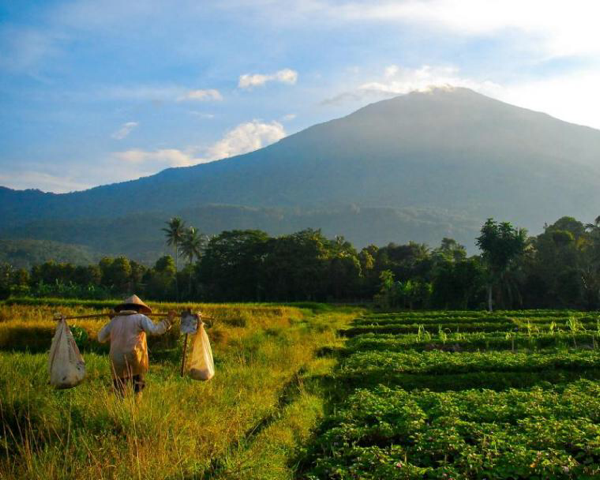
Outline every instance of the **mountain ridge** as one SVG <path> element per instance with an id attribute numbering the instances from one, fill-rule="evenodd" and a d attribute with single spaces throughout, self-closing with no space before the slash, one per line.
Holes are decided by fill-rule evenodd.
<path id="1" fill-rule="evenodd" d="M 469 227 L 490 217 L 506 220 L 538 232 L 544 223 L 568 215 L 591 221 L 599 214 L 600 196 L 596 187 L 600 182 L 600 131 L 562 121 L 546 114 L 513 106 L 463 88 L 456 89 L 413 93 L 370 104 L 344 117 L 317 124 L 256 151 L 205 164 L 167 169 L 147 177 L 66 194 L 52 194 L 34 190 L 18 191 L 0 188 L 0 236 L 14 236 L 14 231 L 38 220 L 81 220 L 87 218 L 121 218 L 145 212 L 174 212 L 209 205 L 228 205 L 237 207 L 295 209 L 305 212 L 316 209 L 333 211 L 355 205 L 360 208 L 427 209 L 439 212 L 440 223 L 448 211 L 455 218 L 467 218 Z M 310 225 L 328 231 L 328 224 Z M 397 231 L 399 237 L 406 238 L 406 232 Z M 378 242 L 385 239 L 374 234 Z"/>

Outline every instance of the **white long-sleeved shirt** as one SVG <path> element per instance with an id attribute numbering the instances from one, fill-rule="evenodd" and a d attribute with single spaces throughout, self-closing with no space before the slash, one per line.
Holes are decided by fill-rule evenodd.
<path id="1" fill-rule="evenodd" d="M 110 355 L 113 377 L 124 378 L 147 372 L 149 365 L 146 335 L 163 335 L 171 325 L 169 320 L 165 319 L 156 325 L 147 317 L 134 311 L 123 311 L 99 331 L 98 336 L 99 342 L 103 343 L 110 340 Z"/>

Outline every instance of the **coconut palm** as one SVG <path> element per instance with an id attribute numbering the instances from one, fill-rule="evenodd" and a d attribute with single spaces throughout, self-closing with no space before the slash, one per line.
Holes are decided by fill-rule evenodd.
<path id="1" fill-rule="evenodd" d="M 167 222 L 167 227 L 162 229 L 162 230 L 166 235 L 168 245 L 173 247 L 175 251 L 175 256 L 176 270 L 175 281 L 177 300 L 179 300 L 179 292 L 177 279 L 178 265 L 179 251 L 178 253 L 179 246 L 183 241 L 185 233 L 185 223 L 180 217 L 173 217 Z"/>
<path id="2" fill-rule="evenodd" d="M 204 244 L 204 238 L 195 227 L 191 226 L 185 230 L 181 244 L 181 255 L 188 260 L 188 264 L 192 264 L 194 258 L 200 258 Z"/>
<path id="3" fill-rule="evenodd" d="M 191 295 L 192 289 L 192 283 L 193 271 L 192 264 L 195 258 L 200 259 L 204 246 L 205 239 L 203 235 L 199 233 L 195 227 L 191 226 L 185 230 L 181 245 L 181 254 L 188 262 L 185 272 L 188 279 L 188 295 Z"/>
<path id="4" fill-rule="evenodd" d="M 174 247 L 175 253 L 176 268 L 178 271 L 178 249 L 182 242 L 184 238 L 185 234 L 185 222 L 181 218 L 177 217 L 173 217 L 167 222 L 167 228 L 163 228 L 162 231 L 165 232 L 167 240 L 167 244 Z"/>

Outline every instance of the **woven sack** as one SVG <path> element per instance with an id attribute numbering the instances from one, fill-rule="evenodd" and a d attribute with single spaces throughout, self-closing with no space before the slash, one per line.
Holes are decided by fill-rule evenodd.
<path id="1" fill-rule="evenodd" d="M 191 357 L 189 363 L 189 374 L 192 379 L 206 381 L 211 379 L 215 373 L 213 357 L 209 340 L 204 328 L 204 324 L 200 322 L 197 333 L 195 334 L 192 349 Z"/>
<path id="2" fill-rule="evenodd" d="M 54 386 L 58 389 L 65 389 L 74 387 L 83 381 L 85 374 L 85 364 L 65 319 L 63 317 L 59 322 L 54 336 L 52 341 L 49 358 L 49 362 L 50 384 Z"/>

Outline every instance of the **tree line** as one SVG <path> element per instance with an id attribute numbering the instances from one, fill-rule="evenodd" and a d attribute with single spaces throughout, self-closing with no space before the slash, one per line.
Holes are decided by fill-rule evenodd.
<path id="1" fill-rule="evenodd" d="M 309 229 L 273 238 L 260 230 L 233 230 L 208 238 L 179 218 L 171 219 L 163 230 L 174 254 L 160 257 L 153 266 L 146 266 L 124 257 L 104 258 L 96 265 L 76 266 L 66 263 L 44 262 L 28 271 L 15 269 L 7 264 L 0 265 L 0 295 L 58 296 L 84 298 L 112 298 L 134 292 L 152 300 L 167 300 L 223 302 L 316 301 L 349 302 L 374 301 L 383 308 L 421 309 L 426 308 L 461 309 L 484 308 L 600 308 L 600 217 L 592 224 L 585 224 L 571 217 L 563 217 L 553 224 L 545 226 L 542 234 L 530 238 L 524 229 L 490 219 L 483 225 L 477 241 L 481 254 L 468 256 L 464 246 L 449 238 L 444 238 L 439 246 L 433 248 L 421 243 L 395 244 L 379 247 L 371 245 L 359 250 L 341 236 L 329 240 L 318 230 Z"/>

